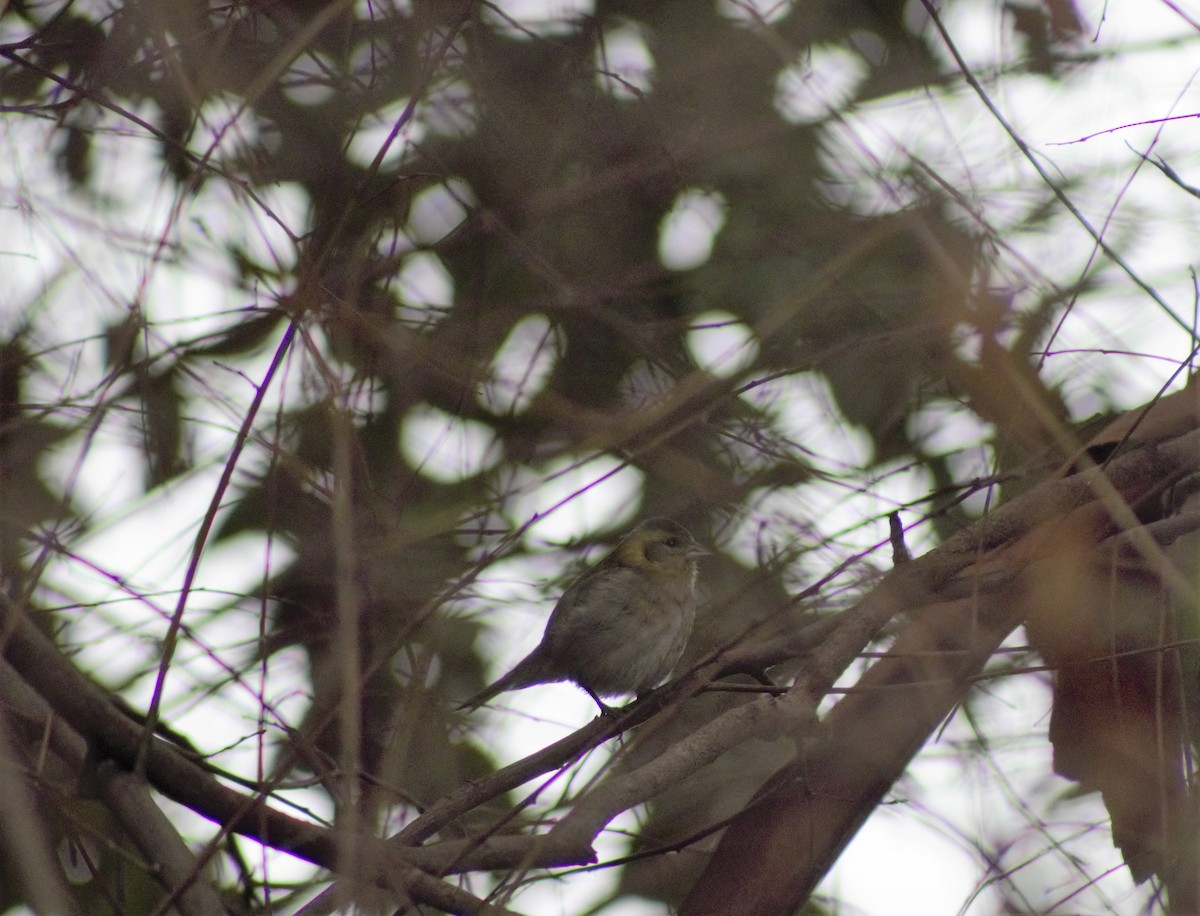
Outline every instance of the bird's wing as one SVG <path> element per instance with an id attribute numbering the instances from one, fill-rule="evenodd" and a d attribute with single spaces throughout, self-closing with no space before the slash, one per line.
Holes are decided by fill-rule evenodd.
<path id="1" fill-rule="evenodd" d="M 566 590 L 556 605 L 547 624 L 544 641 L 556 645 L 564 644 L 582 635 L 592 632 L 617 618 L 644 585 L 638 572 L 628 567 L 596 568 L 580 578 Z"/>

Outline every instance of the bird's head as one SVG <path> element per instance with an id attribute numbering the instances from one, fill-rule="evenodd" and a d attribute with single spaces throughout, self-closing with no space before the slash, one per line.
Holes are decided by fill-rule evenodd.
<path id="1" fill-rule="evenodd" d="M 697 559 L 708 554 L 682 525 L 671 520 L 659 518 L 652 518 L 638 525 L 621 541 L 615 552 L 615 557 L 622 565 L 665 573 L 686 573 L 694 577 Z"/>

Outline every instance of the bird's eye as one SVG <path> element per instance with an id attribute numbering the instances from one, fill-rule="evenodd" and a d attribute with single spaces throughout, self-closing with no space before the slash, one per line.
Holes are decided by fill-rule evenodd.
<path id="1" fill-rule="evenodd" d="M 674 548 L 681 546 L 681 538 L 673 536 L 665 540 L 664 543 L 667 547 Z"/>

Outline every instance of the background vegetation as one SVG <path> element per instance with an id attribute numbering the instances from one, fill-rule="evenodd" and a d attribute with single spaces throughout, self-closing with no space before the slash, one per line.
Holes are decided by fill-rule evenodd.
<path id="1" fill-rule="evenodd" d="M 1018 631 L 1024 604 L 946 624 L 961 637 L 984 619 L 989 639 L 962 649 L 949 694 L 923 709 L 842 709 L 854 727 L 826 733 L 813 721 L 935 600 L 970 560 L 1028 533 L 1054 502 L 1039 495 L 989 529 L 993 508 L 1043 484 L 1090 434 L 1076 425 L 1183 383 L 1194 344 L 1195 154 L 1160 123 L 1074 147 L 1048 146 L 1119 126 L 1079 103 L 1143 76 L 1142 121 L 1178 115 L 1198 28 L 1180 4 L 1150 4 L 1169 28 L 1130 45 L 1116 4 L 1006 3 L 583 2 L 557 6 L 468 2 L 85 2 L 9 3 L 0 17 L 0 95 L 6 111 L 0 353 L 0 568 L 4 593 L 1 773 L 7 798 L 0 904 L 50 912 L 478 911 L 485 903 L 524 912 L 706 910 L 745 881 L 779 890 L 761 912 L 793 912 L 884 796 L 955 843 L 966 887 L 953 904 L 1130 911 L 1156 894 L 1154 881 L 1136 890 L 1110 850 L 1105 810 L 1050 779 L 1047 676 Z M 552 599 L 625 528 L 649 514 L 678 518 L 714 551 L 702 566 L 703 605 L 682 680 L 620 721 L 588 721 L 588 699 L 567 686 L 517 695 L 470 716 L 454 708 L 535 643 Z M 835 769 L 860 755 L 828 734 L 886 747 L 888 759 L 843 801 L 853 810 L 809 829 L 810 853 L 767 832 L 759 797 L 783 804 L 814 748 L 838 746 Z M 892 783 L 957 705 L 935 754 L 955 782 L 1000 786 L 987 818 L 962 822 L 941 811 L 928 777 Z M 923 593 L 884 576 L 906 542 Z M 786 874 L 772 872 L 756 841 L 794 857 Z M 753 676 L 767 671 L 789 694 L 780 701 Z M 834 907 L 829 884 L 807 907 Z"/>

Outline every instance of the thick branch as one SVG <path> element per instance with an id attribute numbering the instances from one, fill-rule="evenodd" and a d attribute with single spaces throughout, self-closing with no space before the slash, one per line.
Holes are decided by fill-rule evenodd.
<path id="1" fill-rule="evenodd" d="M 777 915 L 794 912 L 931 734 L 960 701 L 970 681 L 1009 632 L 1019 624 L 1024 613 L 1018 602 L 983 593 L 983 583 L 1005 585 L 1051 547 L 1056 526 L 1072 523 L 1072 509 L 1087 513 L 1085 517 L 1121 518 L 1129 509 L 1111 504 L 1109 495 L 1136 496 L 1156 490 L 1198 464 L 1197 434 L 1193 433 L 1160 447 L 1143 449 L 1117 459 L 1106 469 L 1047 482 L 1002 508 L 922 559 L 895 569 L 883 582 L 934 561 L 920 585 L 937 594 L 960 561 L 978 557 L 971 579 L 980 585 L 980 594 L 916 614 L 884 658 L 874 664 L 827 718 L 814 751 L 779 771 L 727 830 L 709 864 L 687 898 L 682 912 L 687 916 L 738 911 Z M 820 697 L 855 648 L 855 641 L 839 629 L 793 688 Z"/>
<path id="2" fill-rule="evenodd" d="M 682 912 L 691 916 L 733 912 L 728 907 L 734 898 L 746 906 L 737 912 L 772 914 L 792 913 L 807 896 L 931 734 L 962 698 L 968 679 L 979 670 L 1019 620 L 1014 603 L 994 598 L 982 602 L 966 599 L 921 611 L 920 619 L 905 629 L 886 656 L 870 668 L 849 694 L 834 707 L 823 724 L 825 739 L 807 743 L 810 752 L 776 774 L 728 829 L 710 865 L 685 902 Z"/>
<path id="3" fill-rule="evenodd" d="M 894 569 L 856 606 L 810 630 L 763 645 L 725 649 L 695 671 L 639 702 L 615 722 L 599 719 L 541 751 L 461 789 L 434 805 L 390 843 L 417 844 L 477 805 L 576 759 L 579 754 L 693 694 L 723 674 L 765 667 L 803 655 L 808 663 L 797 688 L 783 698 L 765 697 L 724 714 L 635 772 L 613 777 L 587 794 L 556 828 L 543 835 L 446 841 L 406 853 L 405 858 L 439 873 L 512 867 L 554 867 L 591 861 L 589 845 L 613 816 L 647 801 L 758 733 L 802 735 L 811 723 L 815 705 L 883 627 L 896 616 L 936 602 L 935 594 L 984 552 L 1019 538 L 1040 524 L 1093 497 L 1088 481 L 1078 477 L 1046 482 L 1033 493 L 1006 506 L 923 557 Z M 824 640 L 814 648 L 815 636 Z"/>
<path id="4" fill-rule="evenodd" d="M 8 717 L 0 710 L 0 790 L 3 794 L 5 809 L 0 821 L 0 851 L 5 857 L 6 871 L 21 887 L 36 912 L 71 914 L 78 913 L 68 892 L 44 819 L 39 816 L 37 803 L 17 754 L 14 737 L 10 731 Z"/>
<path id="5" fill-rule="evenodd" d="M 3 636 L 3 656 L 22 682 L 43 700 L 47 710 L 67 723 L 72 731 L 61 733 L 61 724 L 51 734 L 67 748 L 78 750 L 81 737 L 93 759 L 113 761 L 127 770 L 135 764 L 143 728 L 118 710 L 107 695 L 75 668 L 19 608 L 0 595 L 0 632 Z M 145 775 L 151 784 L 166 796 L 231 831 L 292 854 L 335 872 L 338 866 L 338 846 L 331 830 L 293 818 L 267 806 L 261 797 L 244 795 L 220 784 L 213 775 L 174 746 L 155 737 L 148 747 Z M 367 878 L 385 887 L 398 881 L 418 900 L 460 912 L 480 912 L 484 902 L 427 874 L 399 858 L 396 846 L 385 850 L 375 837 L 362 837 L 362 842 L 378 853 L 379 866 Z M 0 686 L 18 684 L 5 667 Z M 36 713 L 39 704 L 22 703 L 22 708 Z M 48 718 L 46 728 L 55 724 Z"/>
<path id="6" fill-rule="evenodd" d="M 105 692 L 79 672 L 44 633 L 39 630 L 21 609 L 0 597 L 0 625 L 7 634 L 2 653 L 14 670 L 86 741 L 97 759 L 111 759 L 129 769 L 134 765 L 143 729 L 117 709 Z M 328 832 L 319 826 L 292 818 L 266 806 L 260 798 L 249 797 L 223 786 L 206 770 L 169 743 L 156 738 L 149 746 L 146 771 L 150 783 L 167 796 L 231 830 L 330 868 L 336 860 L 336 849 Z"/>
<path id="7" fill-rule="evenodd" d="M 714 761 L 731 749 L 750 739 L 797 732 L 797 724 L 807 725 L 813 721 L 815 708 L 804 710 L 799 723 L 788 720 L 793 716 L 792 704 L 783 704 L 771 698 L 762 698 L 732 709 L 712 720 L 650 762 L 632 771 L 612 776 L 582 798 L 566 817 L 549 832 L 549 839 L 569 848 L 591 843 L 610 821 L 621 813 L 662 793 Z"/>
<path id="8" fill-rule="evenodd" d="M 118 820 L 149 865 L 149 872 L 172 896 L 176 908 L 185 916 L 205 916 L 225 911 L 219 893 L 201 874 L 202 866 L 156 804 L 144 779 L 105 760 L 97 766 L 97 785 L 99 797 Z"/>

